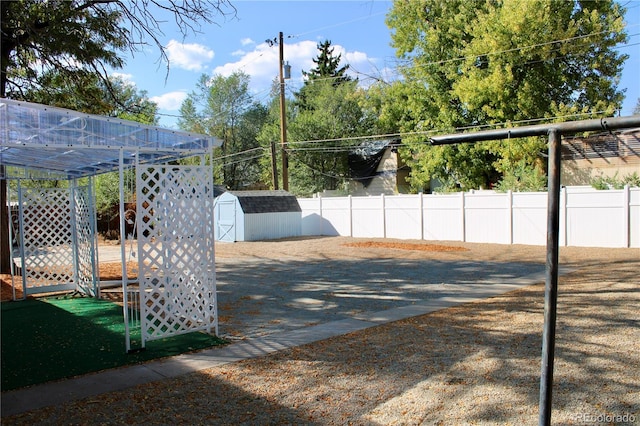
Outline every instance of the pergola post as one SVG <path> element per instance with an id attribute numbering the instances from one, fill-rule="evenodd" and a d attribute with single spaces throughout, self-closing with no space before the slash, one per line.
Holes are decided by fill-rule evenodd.
<path id="1" fill-rule="evenodd" d="M 561 135 L 559 131 L 552 128 L 549 132 L 548 188 L 547 229 L 547 242 L 544 311 L 544 321 L 542 341 L 542 354 L 540 384 L 539 411 L 539 425 L 550 425 L 551 419 L 553 373 L 554 362 L 558 283 L 559 268 L 558 264 L 559 246 L 559 219 L 560 201 Z"/>
<path id="2" fill-rule="evenodd" d="M 635 116 L 596 119 L 561 123 L 555 123 L 454 134 L 432 137 L 429 142 L 434 145 L 454 144 L 537 136 L 548 136 L 549 140 L 547 235 L 547 244 L 545 290 L 545 299 L 539 409 L 539 426 L 551 424 L 553 375 L 559 266 L 559 223 L 560 195 L 561 139 L 563 135 L 583 132 L 602 131 L 640 127 L 640 114 Z"/>

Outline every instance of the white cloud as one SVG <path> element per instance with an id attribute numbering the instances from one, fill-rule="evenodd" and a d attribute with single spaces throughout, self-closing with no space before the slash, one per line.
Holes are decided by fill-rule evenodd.
<path id="1" fill-rule="evenodd" d="M 133 74 L 128 73 L 124 73 L 115 72 L 111 73 L 111 76 L 115 78 L 120 79 L 127 82 L 133 82 Z"/>
<path id="2" fill-rule="evenodd" d="M 151 97 L 150 100 L 158 105 L 159 109 L 173 111 L 178 111 L 182 103 L 188 96 L 187 92 L 179 91 L 173 91 L 175 92 L 170 92 L 157 96 Z"/>
<path id="3" fill-rule="evenodd" d="M 112 72 L 109 77 L 117 79 L 123 82 L 123 84 L 127 85 L 127 86 L 136 88 L 136 83 L 135 83 L 133 74 L 127 73 Z"/>
<path id="4" fill-rule="evenodd" d="M 230 62 L 216 67 L 212 70 L 212 74 L 227 76 L 236 71 L 242 71 L 251 77 L 251 90 L 255 93 L 265 93 L 269 91 L 272 83 L 279 75 L 278 63 L 279 59 L 279 46 L 270 46 L 266 43 L 257 44 L 252 51 L 239 50 L 233 53 L 238 59 L 234 62 Z M 290 44 L 285 42 L 284 51 L 284 60 L 292 66 L 291 79 L 287 81 L 287 86 L 294 90 L 298 90 L 304 82 L 302 71 L 309 71 L 317 65 L 312 62 L 318 56 L 317 41 L 313 40 L 305 40 Z M 331 45 L 334 49 L 334 55 L 342 55 L 340 66 L 351 65 L 348 74 L 354 78 L 359 78 L 361 86 L 366 86 L 379 79 L 385 79 L 383 74 L 384 70 L 376 67 L 377 60 L 360 51 L 347 51 L 342 45 Z"/>
<path id="5" fill-rule="evenodd" d="M 248 45 L 255 44 L 255 42 L 250 38 L 242 38 L 240 42 L 242 46 L 246 46 Z"/>
<path id="6" fill-rule="evenodd" d="M 346 54 L 343 53 L 343 58 L 345 58 L 348 63 L 355 65 L 356 65 L 368 63 L 372 60 L 367 56 L 367 54 L 363 52 L 356 51 L 354 52 L 346 52 Z"/>
<path id="7" fill-rule="evenodd" d="M 190 71 L 201 71 L 207 68 L 205 64 L 211 61 L 214 56 L 214 51 L 203 45 L 199 44 L 184 44 L 172 39 L 166 46 L 167 55 L 171 65 Z"/>
<path id="8" fill-rule="evenodd" d="M 235 62 L 231 62 L 214 68 L 213 74 L 228 76 L 237 71 L 243 71 L 251 77 L 251 87 L 255 92 L 268 91 L 273 80 L 278 77 L 279 73 L 278 63 L 279 61 L 279 49 L 276 45 L 271 47 L 266 43 L 262 43 L 255 46 L 254 50 L 245 53 Z M 317 55 L 317 43 L 314 41 L 301 41 L 301 42 L 290 44 L 285 44 L 284 49 L 284 58 L 292 67 L 292 79 L 301 81 L 302 77 L 301 70 L 310 70 L 314 65 L 312 61 Z"/>

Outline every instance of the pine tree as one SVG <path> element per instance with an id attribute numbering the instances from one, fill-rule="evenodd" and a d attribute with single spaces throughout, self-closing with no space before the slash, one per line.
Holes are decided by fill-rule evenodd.
<path id="1" fill-rule="evenodd" d="M 324 42 L 318 43 L 317 48 L 320 54 L 312 60 L 317 66 L 309 71 L 302 71 L 303 76 L 307 79 L 300 91 L 295 94 L 296 98 L 295 105 L 303 110 L 310 108 L 307 99 L 309 95 L 310 85 L 320 81 L 330 81 L 333 86 L 336 87 L 346 82 L 354 80 L 349 76 L 346 73 L 349 68 L 348 64 L 344 66 L 340 67 L 340 63 L 342 58 L 341 53 L 334 57 L 334 52 L 335 48 L 331 46 L 331 40 L 325 40 Z"/>
<path id="2" fill-rule="evenodd" d="M 335 48 L 331 46 L 331 40 L 327 40 L 321 43 L 318 43 L 317 48 L 320 52 L 317 58 L 313 59 L 313 61 L 317 67 L 307 72 L 302 70 L 302 74 L 310 80 L 313 80 L 321 78 L 331 78 L 335 80 L 333 84 L 339 84 L 342 82 L 353 80 L 346 73 L 349 68 L 349 64 L 339 68 L 339 66 L 341 59 L 341 54 L 334 56 L 334 52 Z"/>

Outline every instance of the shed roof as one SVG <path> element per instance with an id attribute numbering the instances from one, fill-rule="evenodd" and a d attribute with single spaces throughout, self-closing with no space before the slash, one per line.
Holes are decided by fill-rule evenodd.
<path id="1" fill-rule="evenodd" d="M 77 178 L 118 170 L 121 153 L 124 166 L 135 164 L 136 156 L 141 164 L 164 163 L 186 157 L 209 153 L 212 146 L 219 146 L 221 142 L 212 137 L 147 125 L 135 122 L 89 114 L 32 103 L 0 98 L 0 164 L 7 167 L 6 177 Z"/>
<path id="2" fill-rule="evenodd" d="M 293 194 L 283 190 L 262 190 L 258 191 L 228 191 L 228 193 L 237 197 L 244 214 L 261 213 L 286 212 L 300 212 L 302 211 L 297 199 Z"/>

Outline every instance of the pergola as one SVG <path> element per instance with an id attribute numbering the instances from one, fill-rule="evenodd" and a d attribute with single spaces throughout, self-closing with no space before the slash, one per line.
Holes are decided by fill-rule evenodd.
<path id="1" fill-rule="evenodd" d="M 94 176 L 109 172 L 119 172 L 120 247 L 127 350 L 131 350 L 130 327 L 141 327 L 142 347 L 146 341 L 198 330 L 217 331 L 217 316 L 214 263 L 213 212 L 213 169 L 206 161 L 221 142 L 211 137 L 42 105 L 0 98 L 0 179 L 9 182 L 6 198 L 10 201 L 11 213 L 0 219 L 9 221 L 9 233 L 16 245 L 11 244 L 12 268 L 21 277 L 24 297 L 59 290 L 74 291 L 97 298 L 100 293 L 94 186 Z M 129 281 L 125 246 L 125 201 L 135 202 L 135 230 L 137 238 L 138 279 Z M 135 169 L 135 199 L 125 200 L 125 173 Z M 179 165 L 176 161 L 189 157 L 199 157 L 198 165 Z M 53 185 L 47 181 L 66 181 L 66 185 Z"/>

